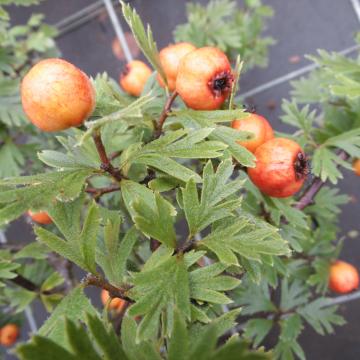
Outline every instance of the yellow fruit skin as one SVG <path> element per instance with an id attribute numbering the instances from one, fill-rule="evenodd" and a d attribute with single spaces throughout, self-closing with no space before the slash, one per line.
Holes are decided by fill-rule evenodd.
<path id="1" fill-rule="evenodd" d="M 359 176 L 360 176 L 360 159 L 356 159 L 355 161 L 354 159 L 353 165 L 353 169 L 356 175 Z"/>
<path id="2" fill-rule="evenodd" d="M 42 131 L 49 132 L 64 130 L 71 127 L 79 126 L 90 116 L 94 109 L 95 105 L 95 92 L 89 78 L 82 71 L 72 64 L 64 60 L 55 58 L 43 60 L 33 66 L 23 79 L 21 86 L 21 97 L 23 108 L 30 121 Z"/>
<path id="3" fill-rule="evenodd" d="M 238 141 L 238 143 L 246 148 L 251 152 L 254 153 L 258 147 L 267 141 L 275 137 L 271 126 L 267 120 L 263 117 L 257 114 L 250 114 L 249 116 L 243 119 L 233 121 L 231 126 L 235 129 L 242 131 L 252 132 L 254 135 L 253 139 L 242 141 Z"/>
<path id="4" fill-rule="evenodd" d="M 13 345 L 16 341 L 19 335 L 19 329 L 17 325 L 13 324 L 7 324 L 0 329 L 0 344 L 6 347 L 9 347 Z"/>
<path id="5" fill-rule="evenodd" d="M 197 110 L 214 110 L 219 108 L 227 98 L 230 93 L 233 80 L 233 76 L 231 72 L 231 65 L 226 55 L 219 49 L 212 47 L 204 47 L 195 50 L 189 53 L 182 58 L 178 69 L 178 73 L 176 81 L 176 90 L 182 99 L 188 107 Z M 226 87 L 218 92 L 214 91 L 213 82 L 218 77 L 225 78 Z"/>
<path id="6" fill-rule="evenodd" d="M 43 211 L 38 212 L 34 213 L 29 210 L 28 213 L 28 214 L 33 221 L 37 223 L 47 225 L 45 224 L 50 224 L 52 223 L 52 219 L 50 217 L 47 212 Z"/>
<path id="7" fill-rule="evenodd" d="M 182 42 L 170 45 L 162 49 L 159 54 L 161 64 L 166 76 L 168 87 L 171 92 L 175 90 L 176 86 L 176 82 L 178 71 L 179 65 L 183 57 L 197 48 L 190 43 Z M 160 75 L 158 75 L 157 78 L 160 85 L 164 87 L 165 85 Z"/>
<path id="8" fill-rule="evenodd" d="M 300 178 L 297 177 L 294 165 L 296 161 L 298 154 L 302 154 L 305 156 L 300 146 L 295 142 L 289 139 L 281 138 L 274 138 L 264 143 L 257 148 L 255 152 L 256 162 L 256 166 L 253 168 L 248 168 L 248 174 L 252 182 L 258 187 L 260 191 L 269 196 L 279 198 L 288 197 L 293 195 L 300 190 L 305 180 L 305 176 Z"/>
<path id="9" fill-rule="evenodd" d="M 329 284 L 329 288 L 333 291 L 340 294 L 345 294 L 351 292 L 359 287 L 359 274 L 357 270 L 353 265 L 343 261 L 338 260 L 331 265 L 330 269 Z"/>
<path id="10" fill-rule="evenodd" d="M 152 73 L 150 67 L 143 62 L 138 60 L 133 60 L 126 65 L 124 70 L 120 75 L 119 81 L 121 86 L 124 90 L 126 92 L 134 96 L 140 96 L 148 79 Z"/>
<path id="11" fill-rule="evenodd" d="M 125 307 L 126 303 L 126 301 L 122 299 L 118 298 L 113 298 L 110 303 L 109 305 L 109 309 L 119 311 L 117 312 L 121 312 L 124 307 Z M 101 300 L 104 306 L 107 302 L 110 296 L 108 292 L 109 291 L 103 290 L 101 292 Z"/>

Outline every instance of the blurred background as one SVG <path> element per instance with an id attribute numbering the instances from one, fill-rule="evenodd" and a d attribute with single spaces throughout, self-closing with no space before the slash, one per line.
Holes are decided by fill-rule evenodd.
<path id="1" fill-rule="evenodd" d="M 304 55 L 316 53 L 319 48 L 331 51 L 345 51 L 350 57 L 355 44 L 354 35 L 359 31 L 360 19 L 360 5 L 358 0 L 266 0 L 262 2 L 272 7 L 275 15 L 268 21 L 266 34 L 275 39 L 276 43 L 269 48 L 269 61 L 267 67 L 252 69 L 242 76 L 240 82 L 241 93 L 249 104 L 256 106 L 256 110 L 270 120 L 274 128 L 279 131 L 286 131 L 288 127 L 278 120 L 281 113 L 281 100 L 289 97 L 290 85 L 289 81 L 307 73 L 312 67 Z M 117 39 L 111 20 L 103 1 L 89 0 L 45 0 L 38 6 L 8 8 L 12 17 L 13 24 L 21 24 L 27 21 L 33 11 L 44 13 L 46 22 L 57 27 L 59 31 L 56 41 L 63 58 L 73 63 L 92 76 L 105 71 L 112 77 L 117 80 L 126 59 Z M 348 325 L 336 328 L 336 334 L 323 337 L 317 335 L 310 329 L 306 329 L 300 339 L 308 359 L 338 359 L 340 353 L 342 359 L 360 359 L 360 299 L 341 305 L 341 312 L 348 321 Z M 134 0 L 129 1 L 137 10 L 143 21 L 151 24 L 158 47 L 162 48 L 172 41 L 173 37 L 172 33 L 176 25 L 186 21 L 186 0 Z M 340 186 L 353 200 L 344 210 L 341 216 L 342 234 L 359 229 L 360 200 L 359 179 L 348 171 Z M 345 244 L 341 257 L 360 268 L 360 236 L 352 236 Z M 20 221 L 8 230 L 8 237 L 10 242 L 27 241 L 32 237 L 31 227 L 24 221 Z M 118 1 L 113 1 L 113 5 L 124 31 L 127 42 L 133 57 L 142 57 L 125 23 L 121 18 L 120 7 Z M 35 322 L 41 324 L 47 316 L 39 305 L 34 311 Z M 99 291 L 93 290 L 94 304 L 100 304 Z M 242 6 L 242 0 L 238 0 L 239 6 Z M 207 4 L 206 0 L 197 3 Z M 25 339 L 27 330 L 22 335 Z"/>

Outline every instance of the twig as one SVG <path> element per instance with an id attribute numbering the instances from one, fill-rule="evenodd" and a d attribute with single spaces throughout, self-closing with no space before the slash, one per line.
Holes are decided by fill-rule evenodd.
<path id="1" fill-rule="evenodd" d="M 9 281 L 29 291 L 34 292 L 45 295 L 50 295 L 56 293 L 58 293 L 53 290 L 49 291 L 51 290 L 41 291 L 41 290 L 38 285 L 37 285 L 31 281 L 21 275 L 17 275 L 15 278 L 9 279 Z"/>
<path id="2" fill-rule="evenodd" d="M 116 179 L 116 180 L 121 181 L 122 177 L 120 170 L 116 168 L 112 165 L 110 160 L 107 155 L 104 145 L 101 138 L 101 134 L 99 131 L 95 131 L 93 135 L 93 139 L 99 155 L 101 162 L 101 169 L 107 172 Z"/>
<path id="3" fill-rule="evenodd" d="M 319 177 L 315 177 L 312 183 L 302 196 L 298 202 L 294 207 L 297 209 L 302 210 L 309 205 L 313 203 L 314 198 L 316 195 L 320 190 L 325 183 Z M 342 151 L 338 154 L 338 155 L 341 160 L 345 161 L 349 156 L 346 152 Z"/>
<path id="4" fill-rule="evenodd" d="M 296 209 L 302 210 L 309 205 L 313 203 L 313 200 L 316 195 L 325 183 L 319 178 L 315 178 L 312 184 L 311 185 L 304 194 L 299 201 L 295 206 Z"/>
<path id="5" fill-rule="evenodd" d="M 109 294 L 111 298 L 120 298 L 125 300 L 131 303 L 135 302 L 127 296 L 127 293 L 130 289 L 130 285 L 125 288 L 118 288 L 114 286 L 107 282 L 104 278 L 90 274 L 88 274 L 82 281 L 83 285 L 86 286 L 95 286 L 103 289 L 107 291 L 108 291 Z"/>
<path id="6" fill-rule="evenodd" d="M 101 196 L 104 194 L 110 193 L 113 192 L 121 190 L 119 189 L 121 188 L 117 185 L 112 185 L 107 187 L 101 188 L 99 188 L 87 187 L 85 191 L 88 193 L 94 194 L 97 197 Z"/>
<path id="7" fill-rule="evenodd" d="M 178 94 L 175 90 L 170 97 L 167 100 L 164 107 L 159 119 L 156 130 L 155 134 L 155 138 L 159 138 L 161 136 L 163 127 L 165 121 L 169 115 L 171 110 L 171 107 Z"/>

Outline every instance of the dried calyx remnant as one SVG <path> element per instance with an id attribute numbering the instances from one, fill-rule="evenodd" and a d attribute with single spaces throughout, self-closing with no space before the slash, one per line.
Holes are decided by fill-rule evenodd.
<path id="1" fill-rule="evenodd" d="M 219 97 L 231 91 L 233 80 L 234 82 L 234 77 L 231 71 L 225 71 L 220 73 L 219 73 L 212 78 L 208 83 L 209 86 L 211 90 L 215 97 Z"/>
<path id="2" fill-rule="evenodd" d="M 130 71 L 130 67 L 127 63 L 122 69 L 121 74 L 122 77 L 125 77 Z"/>
<path id="3" fill-rule="evenodd" d="M 297 180 L 305 178 L 309 173 L 310 171 L 308 160 L 306 156 L 303 152 L 299 152 L 296 157 L 294 164 L 294 167 Z"/>

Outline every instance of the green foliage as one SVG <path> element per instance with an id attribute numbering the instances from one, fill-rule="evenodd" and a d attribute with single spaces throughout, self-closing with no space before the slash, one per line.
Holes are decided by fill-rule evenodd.
<path id="1" fill-rule="evenodd" d="M 161 76 L 165 84 L 167 84 L 167 80 L 164 72 L 162 68 L 158 53 L 157 46 L 153 38 L 153 35 L 150 26 L 148 25 L 146 30 L 140 18 L 135 9 L 132 9 L 130 5 L 125 3 L 121 1 L 123 14 L 124 17 L 132 31 L 139 46 L 143 53 L 147 58 L 154 68 Z"/>
<path id="2" fill-rule="evenodd" d="M 244 9 L 238 9 L 235 1 L 227 0 L 212 0 L 205 6 L 194 2 L 187 3 L 186 8 L 188 22 L 177 26 L 174 31 L 174 35 L 175 41 L 184 41 L 192 43 L 197 47 L 210 46 L 214 46 L 219 48 L 225 52 L 230 58 L 235 60 L 237 55 L 240 55 L 246 70 L 256 66 L 267 66 L 267 52 L 270 45 L 274 44 L 274 40 L 270 37 L 266 37 L 262 36 L 265 29 L 265 23 L 266 19 L 272 17 L 273 12 L 271 7 L 263 5 L 261 1 L 244 1 Z"/>
<path id="3" fill-rule="evenodd" d="M 139 342 L 133 341 L 137 326 L 135 321 L 129 317 L 125 317 L 122 324 L 121 342 L 112 328 L 103 324 L 96 315 L 86 315 L 86 328 L 72 320 L 66 319 L 65 324 L 68 347 L 60 346 L 53 340 L 40 336 L 34 336 L 31 342 L 18 347 L 17 352 L 22 360 L 55 358 L 67 360 L 84 359 L 91 359 L 95 360 L 104 359 L 108 360 L 113 359 L 115 353 L 117 359 L 126 360 L 159 360 L 163 359 L 174 360 L 208 359 L 215 360 L 235 359 L 244 360 L 263 360 L 270 359 L 269 355 L 264 352 L 259 352 L 249 349 L 248 345 L 234 336 L 225 344 L 216 348 L 217 339 L 234 324 L 234 314 L 217 319 L 211 324 L 197 329 L 198 337 L 195 341 L 191 341 L 192 329 L 188 328 L 179 314 L 176 310 L 172 316 L 174 320 L 172 330 L 172 336 L 167 353 L 163 354 L 165 357 L 159 355 L 151 343 L 144 341 Z"/>
<path id="4" fill-rule="evenodd" d="M 18 171 L 29 162 L 11 135 L 14 128 L 24 126 L 18 104 L 18 66 L 27 63 L 25 56 L 12 63 L 0 53 L 0 66 L 4 79 L 0 78 L 0 93 L 13 98 L 1 116 L 4 126 L 4 143 L 0 152 L 9 169 L 1 170 L 0 190 L 0 224 L 6 224 L 16 219 L 28 210 L 48 212 L 53 224 L 34 226 L 37 241 L 20 248 L 0 248 L 0 306 L 7 311 L 6 317 L 0 317 L 0 325 L 14 319 L 37 298 L 51 314 L 34 337 L 16 349 L 21 359 L 73 359 L 178 360 L 207 359 L 215 360 L 244 359 L 306 359 L 298 339 L 306 323 L 322 336 L 344 322 L 332 300 L 326 297 L 330 263 L 339 256 L 343 239 L 339 239 L 338 218 L 342 207 L 351 200 L 334 187 L 322 186 L 302 210 L 303 192 L 287 199 L 271 198 L 261 193 L 246 175 L 246 168 L 255 166 L 255 156 L 237 142 L 251 138 L 252 133 L 237 131 L 229 126 L 230 121 L 248 116 L 236 97 L 236 80 L 229 100 L 221 109 L 213 111 L 197 111 L 186 108 L 178 98 L 167 112 L 160 136 L 158 123 L 168 95 L 156 80 L 156 71 L 149 79 L 141 96 L 135 99 L 123 93 L 115 82 L 104 73 L 93 80 L 96 96 L 96 109 L 84 127 L 65 131 L 47 146 L 43 143 L 37 155 L 43 165 L 28 169 L 31 175 L 18 176 Z M 283 122 L 296 128 L 295 133 L 287 136 L 297 141 L 306 150 L 312 170 L 308 183 L 328 180 L 334 184 L 342 177 L 341 167 L 351 168 L 349 158 L 360 158 L 360 108 L 358 104 L 359 61 L 321 52 L 315 60 L 321 67 L 307 79 L 294 82 L 293 98 L 283 103 Z M 258 0 L 245 0 L 245 11 L 237 11 L 233 1 L 211 1 L 207 7 L 189 3 L 189 23 L 177 28 L 175 38 L 194 42 L 197 46 L 218 45 L 231 56 L 240 55 L 247 67 L 262 63 L 268 40 L 259 37 L 263 29 L 262 19 L 272 12 Z M 157 72 L 162 73 L 156 46 L 150 27 L 146 30 L 135 10 L 122 3 L 124 15 L 140 47 Z M 121 298 L 124 302 L 121 310 L 113 309 L 107 302 L 101 318 L 89 300 L 85 288 L 92 285 L 107 290 L 112 298 Z M 281 330 L 272 354 L 257 349 L 276 328 Z M 28 39 L 28 46 L 41 53 L 51 45 L 40 35 Z M 80 284 L 72 280 L 69 267 L 73 263 L 88 273 Z M 13 38 L 27 39 L 29 27 L 12 30 L 6 26 Z M 41 18 L 34 16 L 28 26 L 40 27 Z M 32 154 L 38 147 L 38 143 L 23 145 Z M 242 64 L 238 56 L 235 71 L 238 79 Z M 304 101 L 318 106 L 303 105 Z"/>

